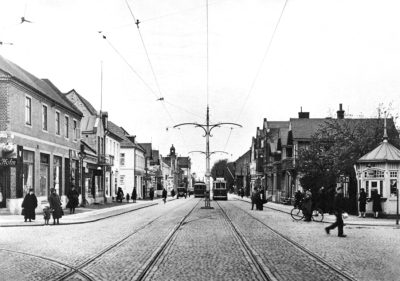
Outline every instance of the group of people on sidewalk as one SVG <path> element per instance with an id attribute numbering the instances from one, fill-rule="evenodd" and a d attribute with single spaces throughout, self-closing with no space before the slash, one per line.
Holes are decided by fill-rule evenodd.
<path id="1" fill-rule="evenodd" d="M 251 210 L 255 209 L 254 208 L 254 204 L 256 206 L 256 210 L 263 210 L 263 204 L 265 203 L 263 199 L 262 190 L 260 190 L 257 188 L 255 188 L 251 195 L 251 201 L 252 205 Z"/>
<path id="2" fill-rule="evenodd" d="M 48 198 L 49 206 L 44 206 L 43 213 L 45 224 L 49 224 L 50 216 L 54 217 L 53 218 L 53 224 L 59 224 L 59 220 L 64 214 L 60 197 L 57 193 L 55 188 L 50 189 L 51 194 Z M 36 219 L 36 215 L 35 210 L 38 205 L 37 197 L 34 193 L 34 189 L 30 188 L 24 199 L 22 203 L 22 213 L 25 222 L 30 222 Z M 78 197 L 79 195 L 73 186 L 68 195 L 69 201 L 66 207 L 70 208 L 70 212 L 74 213 L 77 206 L 79 202 Z"/>

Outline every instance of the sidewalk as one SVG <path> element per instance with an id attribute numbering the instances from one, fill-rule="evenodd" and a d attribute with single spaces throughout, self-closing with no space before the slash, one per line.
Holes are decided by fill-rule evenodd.
<path id="1" fill-rule="evenodd" d="M 361 218 L 353 215 L 349 215 L 349 217 L 343 221 L 347 225 L 370 226 L 379 226 L 400 227 L 396 223 L 396 219 L 379 218 L 377 219 L 371 217 Z M 271 202 L 267 202 L 269 203 L 264 204 L 264 208 L 267 208 L 282 212 L 289 214 L 294 207 L 291 205 L 287 205 Z M 336 220 L 334 215 L 330 215 L 325 212 L 323 223 L 332 223 Z M 234 194 L 230 194 L 230 198 L 242 201 L 251 203 L 251 199 L 249 197 L 245 197 L 241 198 L 240 196 Z"/>
<path id="2" fill-rule="evenodd" d="M 64 209 L 64 216 L 59 220 L 61 225 L 80 224 L 93 222 L 119 215 L 141 209 L 149 207 L 163 203 L 162 198 L 157 198 L 152 201 L 148 200 L 137 200 L 136 203 L 112 203 L 99 206 L 77 207 L 74 214 L 69 214 L 69 209 Z M 0 227 L 33 226 L 44 226 L 44 221 L 42 213 L 36 215 L 36 220 L 31 222 L 24 222 L 24 217 L 21 215 L 0 215 Z M 168 197 L 167 201 L 175 200 L 175 198 Z M 49 224 L 54 223 L 51 218 Z"/>

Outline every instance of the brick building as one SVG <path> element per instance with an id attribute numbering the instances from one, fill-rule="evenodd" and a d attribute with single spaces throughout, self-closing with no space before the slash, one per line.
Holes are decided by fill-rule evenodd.
<path id="1" fill-rule="evenodd" d="M 22 200 L 30 188 L 34 189 L 39 202 L 38 210 L 46 203 L 51 188 L 55 188 L 65 204 L 67 193 L 72 185 L 79 185 L 79 159 L 78 155 L 80 142 L 80 125 L 82 113 L 64 97 L 60 91 L 48 80 L 38 78 L 15 64 L 0 56 L 0 145 L 1 149 L 0 162 L 0 191 L 3 199 L 0 203 L 0 208 L 5 208 L 14 213 L 20 213 Z"/>

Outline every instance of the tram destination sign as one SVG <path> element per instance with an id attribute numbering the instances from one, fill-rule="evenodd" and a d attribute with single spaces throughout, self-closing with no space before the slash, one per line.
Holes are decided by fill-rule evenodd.
<path id="1" fill-rule="evenodd" d="M 17 160 L 18 159 L 12 158 L 0 158 L 0 167 L 11 166 L 16 166 Z"/>

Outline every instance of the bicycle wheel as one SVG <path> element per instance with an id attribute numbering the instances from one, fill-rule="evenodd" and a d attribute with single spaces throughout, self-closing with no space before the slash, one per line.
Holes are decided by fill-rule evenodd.
<path id="1" fill-rule="evenodd" d="M 303 219 L 304 215 L 301 209 L 300 209 L 296 207 L 294 207 L 291 211 L 291 217 L 295 220 L 297 221 Z"/>
<path id="2" fill-rule="evenodd" d="M 318 222 L 322 222 L 324 217 L 324 214 L 322 210 L 318 208 L 314 210 L 313 209 L 312 218 L 313 220 Z"/>

